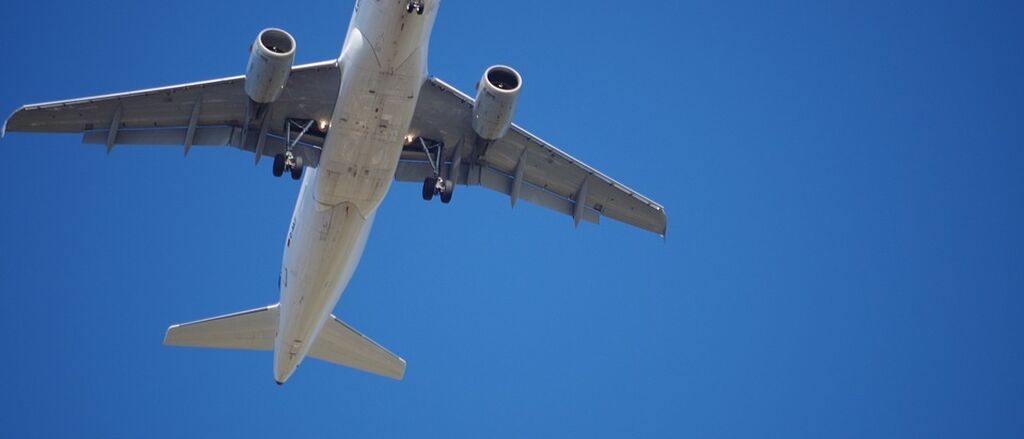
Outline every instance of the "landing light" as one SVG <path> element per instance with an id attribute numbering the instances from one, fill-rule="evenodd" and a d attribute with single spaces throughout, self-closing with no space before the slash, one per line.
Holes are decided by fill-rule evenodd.
<path id="1" fill-rule="evenodd" d="M 319 121 L 319 130 L 322 131 L 326 131 L 326 130 L 328 127 L 328 121 L 324 120 L 320 120 L 322 121 Z"/>
<path id="2" fill-rule="evenodd" d="M 405 143 L 408 144 L 413 142 L 414 136 L 411 134 L 407 134 L 405 137 Z"/>

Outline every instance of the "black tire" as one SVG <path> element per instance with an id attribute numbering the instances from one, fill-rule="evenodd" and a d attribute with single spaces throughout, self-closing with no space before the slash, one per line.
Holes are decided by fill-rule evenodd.
<path id="1" fill-rule="evenodd" d="M 454 182 L 450 180 L 444 180 L 444 188 L 441 192 L 440 198 L 442 203 L 447 204 L 451 202 L 453 194 L 454 188 Z"/>
<path id="2" fill-rule="evenodd" d="M 433 198 L 435 191 L 436 177 L 429 177 L 424 180 L 423 190 L 422 195 L 424 200 L 429 201 Z"/>
<path id="3" fill-rule="evenodd" d="M 413 12 L 414 8 L 414 5 L 410 1 L 407 5 L 406 9 L 408 13 L 409 13 Z"/>
<path id="4" fill-rule="evenodd" d="M 416 9 L 416 11 L 418 15 L 422 15 L 424 11 L 424 7 L 423 5 L 419 5 Z"/>
<path id="5" fill-rule="evenodd" d="M 291 176 L 293 180 L 300 180 L 304 169 L 302 157 L 300 156 L 295 156 L 294 159 L 295 163 L 291 170 Z"/>
<path id="6" fill-rule="evenodd" d="M 275 177 L 280 177 L 283 175 L 285 168 L 285 158 L 283 154 L 278 154 L 274 156 L 272 172 Z"/>

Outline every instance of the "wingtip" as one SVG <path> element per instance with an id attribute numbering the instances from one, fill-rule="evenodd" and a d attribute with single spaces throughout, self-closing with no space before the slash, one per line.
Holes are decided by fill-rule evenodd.
<path id="1" fill-rule="evenodd" d="M 5 138 L 7 127 L 8 124 L 11 118 L 20 111 L 20 110 L 25 107 L 21 107 L 13 112 L 5 119 L 3 124 L 0 128 L 0 139 L 1 139 Z"/>
<path id="2" fill-rule="evenodd" d="M 169 326 L 165 332 L 165 335 L 163 339 L 163 345 L 168 346 L 174 346 L 172 339 L 171 341 L 172 331 L 181 325 L 175 324 L 170 326 Z"/>
<path id="3" fill-rule="evenodd" d="M 406 372 L 407 362 L 403 358 L 399 357 L 397 358 L 401 365 L 398 369 L 396 373 L 390 376 L 393 380 L 394 379 L 398 381 L 402 381 Z"/>
<path id="4" fill-rule="evenodd" d="M 10 123 L 13 118 L 21 112 L 33 106 L 29 105 L 24 105 L 11 112 L 10 114 L 4 121 L 2 126 L 0 126 L 0 139 L 3 139 L 6 135 L 7 130 Z"/>
<path id="5" fill-rule="evenodd" d="M 668 218 L 666 210 L 662 207 L 658 207 L 662 217 L 662 226 L 661 230 L 659 234 L 663 240 L 663 241 L 667 242 Z"/>

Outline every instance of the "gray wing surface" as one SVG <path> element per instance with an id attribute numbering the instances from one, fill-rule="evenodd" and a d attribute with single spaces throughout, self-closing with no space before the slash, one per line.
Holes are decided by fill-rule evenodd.
<path id="1" fill-rule="evenodd" d="M 193 145 L 230 146 L 270 156 L 285 150 L 288 120 L 330 120 L 340 84 L 340 70 L 335 60 L 294 67 L 280 98 L 260 114 L 250 112 L 249 100 L 244 90 L 244 76 L 239 76 L 131 92 L 29 105 L 20 108 L 7 120 L 0 135 L 9 131 L 83 133 L 83 143 L 113 145 L 187 145 L 186 150 Z M 295 148 L 308 165 L 317 165 L 324 134 L 312 129 Z"/>
<path id="2" fill-rule="evenodd" d="M 520 199 L 573 217 L 577 225 L 582 221 L 597 223 L 602 215 L 664 236 L 667 231 L 667 216 L 662 206 L 567 154 L 515 124 L 504 138 L 488 143 L 478 139 L 471 126 L 474 99 L 439 79 L 431 78 L 422 87 L 411 130 L 417 136 L 442 142 L 446 145 L 442 160 L 448 178 L 460 184 L 481 186 L 508 195 L 513 206 Z M 406 146 L 396 176 L 399 181 L 421 182 L 433 174 L 433 169 L 421 147 L 414 143 Z"/>

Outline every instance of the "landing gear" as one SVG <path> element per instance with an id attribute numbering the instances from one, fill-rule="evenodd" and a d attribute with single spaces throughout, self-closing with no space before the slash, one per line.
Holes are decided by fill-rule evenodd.
<path id="1" fill-rule="evenodd" d="M 304 168 L 303 157 L 294 152 L 295 148 L 311 128 L 314 124 L 314 120 L 302 121 L 290 119 L 286 122 L 286 129 L 287 133 L 285 141 L 285 152 L 275 155 L 272 171 L 275 177 L 281 177 L 287 170 L 293 180 L 300 180 L 302 176 Z"/>
<path id="2" fill-rule="evenodd" d="M 444 154 L 444 144 L 440 142 L 433 142 L 422 138 L 417 138 L 412 142 L 418 142 L 422 148 L 433 171 L 433 176 L 425 178 L 422 190 L 423 199 L 427 201 L 432 200 L 435 194 L 440 194 L 441 203 L 447 204 L 451 202 L 455 185 L 455 181 L 450 178 L 445 178 L 441 177 L 441 167 Z"/>
<path id="3" fill-rule="evenodd" d="M 293 164 L 290 171 L 291 176 L 293 180 L 300 180 L 302 176 L 303 170 L 304 169 L 303 165 L 302 156 L 293 156 Z"/>
<path id="4" fill-rule="evenodd" d="M 409 0 L 406 7 L 407 13 L 411 13 L 415 11 L 418 15 L 422 15 L 424 10 L 424 0 Z"/>
<path id="5" fill-rule="evenodd" d="M 442 187 L 440 190 L 440 199 L 443 204 L 449 204 L 452 198 L 454 189 L 454 183 L 450 180 L 442 180 Z"/>
<path id="6" fill-rule="evenodd" d="M 422 196 L 425 201 L 429 201 L 433 199 L 434 194 L 436 193 L 436 189 L 437 177 L 429 177 L 424 180 Z"/>
<path id="7" fill-rule="evenodd" d="M 275 154 L 272 170 L 274 177 L 281 177 L 285 170 L 285 162 L 286 160 L 284 154 Z"/>
<path id="8" fill-rule="evenodd" d="M 429 177 L 424 180 L 422 195 L 424 200 L 428 201 L 432 200 L 435 194 L 440 194 L 441 203 L 450 204 L 454 190 L 454 183 L 450 180 L 443 179 L 439 177 Z"/>
<path id="9" fill-rule="evenodd" d="M 283 154 L 279 154 L 275 155 L 274 162 L 272 170 L 275 177 L 281 177 L 285 171 L 289 172 L 293 180 L 300 180 L 304 169 L 302 157 L 294 155 L 291 151 L 287 151 Z"/>

